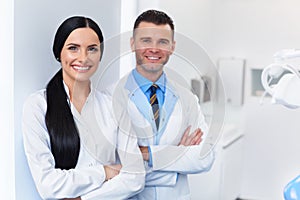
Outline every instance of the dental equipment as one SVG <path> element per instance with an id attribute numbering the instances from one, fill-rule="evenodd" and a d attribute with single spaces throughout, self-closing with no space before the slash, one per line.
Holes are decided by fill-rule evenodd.
<path id="1" fill-rule="evenodd" d="M 265 91 L 262 98 L 268 93 L 272 96 L 272 102 L 274 103 L 283 105 L 289 108 L 296 108 L 300 107 L 300 74 L 298 70 L 293 65 L 285 63 L 290 59 L 300 58 L 300 49 L 284 49 L 274 54 L 275 63 L 271 64 L 264 69 L 262 73 L 261 78 L 262 86 L 264 87 Z M 279 79 L 276 84 L 272 84 L 273 79 Z"/>
<path id="2" fill-rule="evenodd" d="M 300 75 L 298 70 L 293 65 L 284 63 L 289 59 L 300 58 L 300 50 L 296 49 L 284 49 L 274 54 L 275 63 L 268 66 L 263 70 L 261 77 L 262 84 L 265 90 L 264 97 L 268 92 L 272 97 L 273 103 L 281 104 L 289 108 L 296 108 L 300 107 Z M 300 200 L 300 174 L 286 185 L 283 192 L 285 200 Z M 271 84 L 273 79 L 280 79 L 276 84 Z M 284 74 L 285 70 L 289 72 Z"/>

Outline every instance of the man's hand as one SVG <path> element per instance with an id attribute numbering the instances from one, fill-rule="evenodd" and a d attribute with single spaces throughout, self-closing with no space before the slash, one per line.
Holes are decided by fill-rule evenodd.
<path id="1" fill-rule="evenodd" d="M 119 172 L 122 167 L 122 165 L 118 164 L 116 165 L 112 165 L 104 166 L 104 168 L 106 176 L 105 181 L 106 179 L 106 181 L 111 179 L 119 174 Z"/>
<path id="2" fill-rule="evenodd" d="M 148 161 L 149 159 L 149 155 L 148 146 L 139 146 L 140 150 L 142 154 L 143 158 L 144 161 Z"/>
<path id="3" fill-rule="evenodd" d="M 202 140 L 202 137 L 203 133 L 200 128 L 197 128 L 193 133 L 189 135 L 189 134 L 191 127 L 192 126 L 187 126 L 189 127 L 185 130 L 184 134 L 181 139 L 180 143 L 177 145 L 190 146 L 195 145 L 199 145 Z"/>

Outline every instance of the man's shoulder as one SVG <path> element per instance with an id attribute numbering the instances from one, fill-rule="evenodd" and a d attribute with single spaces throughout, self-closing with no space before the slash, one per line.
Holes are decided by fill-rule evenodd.
<path id="1" fill-rule="evenodd" d="M 194 95 L 192 91 L 191 92 L 191 88 L 187 85 L 183 85 L 177 82 L 176 80 L 168 79 L 168 82 L 167 87 L 170 87 L 171 91 L 172 90 L 179 96 L 185 95 L 192 96 Z"/>

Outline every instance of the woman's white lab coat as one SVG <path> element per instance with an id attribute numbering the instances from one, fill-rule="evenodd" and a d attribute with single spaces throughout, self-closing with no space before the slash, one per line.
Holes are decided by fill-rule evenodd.
<path id="1" fill-rule="evenodd" d="M 132 120 L 132 126 L 139 138 L 138 142 L 140 146 L 150 146 L 152 157 L 152 166 L 145 165 L 147 170 L 146 183 L 145 189 L 137 195 L 137 199 L 146 199 L 150 200 L 157 199 L 190 199 L 190 195 L 188 183 L 187 174 L 198 173 L 208 171 L 211 167 L 214 160 L 214 153 L 213 151 L 204 157 L 200 156 L 203 140 L 200 145 L 190 146 L 178 146 L 181 139 L 186 128 L 190 125 L 192 126 L 191 130 L 200 127 L 204 133 L 203 141 L 208 130 L 206 122 L 198 104 L 197 98 L 190 91 L 174 82 L 168 80 L 166 86 L 165 101 L 160 113 L 160 127 L 158 131 L 153 128 L 155 123 L 150 105 L 146 97 L 136 83 L 131 73 L 120 81 L 115 90 L 113 97 L 113 106 L 118 116 L 128 115 Z M 142 114 L 141 109 L 148 108 L 149 117 L 146 116 L 147 112 Z M 168 110 L 172 111 L 167 121 Z M 173 105 L 171 109 L 166 107 Z M 205 190 L 205 188 L 198 188 L 201 189 Z"/>
<path id="2" fill-rule="evenodd" d="M 111 99 L 101 93 L 92 90 L 82 110 L 81 114 L 78 113 L 74 106 L 70 103 L 72 113 L 79 132 L 81 145 L 78 162 L 75 169 L 66 170 L 56 169 L 54 158 L 51 152 L 50 145 L 50 141 L 45 122 L 45 115 L 47 106 L 44 89 L 35 93 L 28 98 L 24 105 L 23 116 L 23 136 L 25 152 L 28 162 L 37 190 L 43 199 L 58 199 L 76 197 L 81 196 L 81 199 L 87 200 L 116 199 L 125 199 L 139 192 L 144 187 L 144 168 L 142 158 L 138 148 L 136 138 L 122 133 L 121 131 L 117 132 L 117 127 L 112 116 Z M 105 176 L 104 165 L 115 164 L 119 159 L 123 167 L 120 174 L 108 181 L 105 181 Z M 65 88 L 68 94 L 68 89 Z"/>

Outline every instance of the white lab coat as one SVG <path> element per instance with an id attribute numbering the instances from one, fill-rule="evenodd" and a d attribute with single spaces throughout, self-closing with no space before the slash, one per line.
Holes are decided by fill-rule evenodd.
<path id="1" fill-rule="evenodd" d="M 167 82 L 165 96 L 165 101 L 160 114 L 160 126 L 163 132 L 158 142 L 155 134 L 158 134 L 153 127 L 155 123 L 150 105 L 146 97 L 136 83 L 131 73 L 120 80 L 113 95 L 113 107 L 115 112 L 119 119 L 128 117 L 132 119 L 131 127 L 139 137 L 138 141 L 140 146 L 150 146 L 152 157 L 152 167 L 145 165 L 147 171 L 146 182 L 146 186 L 143 191 L 136 196 L 138 199 L 153 200 L 157 199 L 161 200 L 170 199 L 190 199 L 190 195 L 187 174 L 198 173 L 208 171 L 211 167 L 214 160 L 214 153 L 213 151 L 204 157 L 200 157 L 200 152 L 205 139 L 208 128 L 200 108 L 196 97 L 190 91 L 176 83 L 169 80 Z M 190 125 L 192 126 L 191 131 L 200 126 L 204 134 L 203 140 L 200 145 L 188 146 L 178 146 L 185 130 Z M 168 121 L 166 121 L 166 117 L 165 106 L 169 106 L 173 98 L 178 98 Z M 149 113 L 151 121 L 147 120 L 137 107 L 141 107 L 149 109 Z M 124 125 L 124 129 L 128 129 L 125 124 L 119 121 L 119 123 Z M 204 190 L 206 188 L 198 188 Z"/>
<path id="2" fill-rule="evenodd" d="M 145 178 L 144 166 L 140 152 L 137 145 L 136 137 L 122 133 L 122 131 L 117 132 L 117 127 L 113 118 L 111 104 L 111 99 L 99 92 L 92 90 L 82 110 L 81 114 L 78 113 L 74 106 L 70 104 L 72 113 L 79 132 L 81 144 L 78 162 L 75 169 L 66 170 L 56 169 L 54 158 L 51 152 L 50 140 L 45 122 L 46 102 L 45 90 L 41 90 L 31 95 L 24 104 L 23 117 L 23 136 L 25 152 L 32 175 L 37 189 L 42 198 L 51 200 L 56 199 L 68 198 L 81 196 L 82 200 L 122 199 L 126 199 L 143 189 Z M 119 175 L 108 181 L 105 181 L 105 176 L 104 165 L 115 164 L 119 159 L 123 167 Z M 66 85 L 65 90 L 68 92 Z"/>

